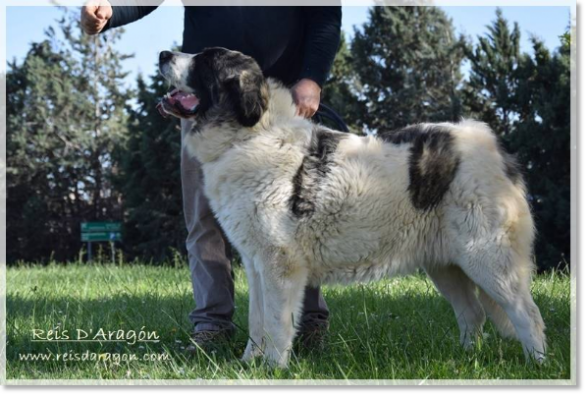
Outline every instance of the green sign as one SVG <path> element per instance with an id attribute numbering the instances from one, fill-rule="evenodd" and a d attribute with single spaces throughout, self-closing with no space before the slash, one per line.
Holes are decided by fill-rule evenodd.
<path id="1" fill-rule="evenodd" d="M 82 233 L 81 238 L 82 242 L 94 242 L 115 241 L 122 241 L 121 232 L 100 232 L 98 233 Z"/>
<path id="2" fill-rule="evenodd" d="M 92 262 L 92 242 L 111 242 L 112 262 L 115 262 L 116 258 L 116 251 L 114 242 L 122 240 L 121 229 L 121 222 L 85 222 L 81 224 L 81 242 L 87 242 L 87 252 L 88 262 Z"/>
<path id="3" fill-rule="evenodd" d="M 121 222 L 86 222 L 81 224 L 81 232 L 84 233 L 107 232 L 121 232 Z"/>

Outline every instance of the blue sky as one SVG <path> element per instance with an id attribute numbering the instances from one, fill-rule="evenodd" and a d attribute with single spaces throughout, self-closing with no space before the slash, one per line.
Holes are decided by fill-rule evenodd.
<path id="1" fill-rule="evenodd" d="M 135 57 L 126 61 L 125 69 L 131 72 L 130 84 L 138 72 L 150 76 L 154 71 L 158 52 L 180 42 L 183 28 L 183 7 L 165 6 L 159 8 L 144 19 L 125 27 L 126 32 L 117 45 L 117 49 L 124 53 L 134 53 Z M 60 11 L 53 7 L 7 7 L 6 59 L 10 61 L 14 58 L 21 60 L 28 50 L 31 42 L 43 40 L 43 31 L 60 16 Z M 559 36 L 563 34 L 569 24 L 570 14 L 568 7 L 502 7 L 505 17 L 511 22 L 518 21 L 522 34 L 522 50 L 530 51 L 529 37 L 533 34 L 543 39 L 550 49 L 555 49 L 559 44 Z M 442 7 L 452 19 L 457 32 L 473 37 L 485 34 L 487 25 L 495 18 L 495 7 L 488 6 L 480 7 Z M 359 26 L 368 19 L 368 7 L 343 7 L 343 28 L 347 35 L 352 35 L 353 27 Z M 3 64 L 0 70 L 6 69 Z"/>

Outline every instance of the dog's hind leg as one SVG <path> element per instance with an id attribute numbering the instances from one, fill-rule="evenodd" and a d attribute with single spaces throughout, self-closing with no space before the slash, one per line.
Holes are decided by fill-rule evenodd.
<path id="1" fill-rule="evenodd" d="M 436 266 L 425 271 L 434 283 L 439 292 L 450 302 L 454 311 L 460 331 L 460 341 L 464 348 L 469 349 L 474 343 L 481 331 L 485 320 L 485 313 L 475 293 L 476 286 L 459 267 L 452 265 L 447 266 Z"/>
<path id="2" fill-rule="evenodd" d="M 288 260 L 285 254 L 276 254 L 270 262 L 264 262 L 262 266 L 261 281 L 263 289 L 264 321 L 264 355 L 269 363 L 281 367 L 287 367 L 294 337 L 300 320 L 303 300 L 303 295 L 307 282 L 308 270 L 304 267 Z"/>
<path id="3" fill-rule="evenodd" d="M 260 275 L 255 269 L 253 264 L 250 260 L 243 257 L 244 266 L 246 270 L 249 289 L 249 314 L 248 318 L 249 328 L 249 337 L 246 348 L 241 360 L 245 361 L 249 361 L 263 354 L 263 335 L 264 334 L 263 325 L 264 316 L 263 309 L 263 293 Z"/>
<path id="4" fill-rule="evenodd" d="M 507 338 L 516 338 L 516 331 L 512 323 L 503 308 L 485 292 L 482 288 L 478 288 L 478 297 L 488 317 L 495 326 L 502 337 Z"/>
<path id="5" fill-rule="evenodd" d="M 504 254 L 504 249 L 496 247 L 490 251 L 483 249 L 470 257 L 465 263 L 459 263 L 467 275 L 481 288 L 486 292 L 489 297 L 499 304 L 511 321 L 516 331 L 517 337 L 522 344 L 526 357 L 534 359 L 539 362 L 544 361 L 546 350 L 546 340 L 544 334 L 544 323 L 538 308 L 532 298 L 530 291 L 530 263 L 516 257 L 516 253 L 510 252 Z M 489 262 L 490 257 L 493 262 Z"/>

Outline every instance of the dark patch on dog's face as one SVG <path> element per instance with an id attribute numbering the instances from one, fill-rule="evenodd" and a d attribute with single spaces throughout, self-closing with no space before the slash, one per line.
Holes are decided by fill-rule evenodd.
<path id="1" fill-rule="evenodd" d="M 208 48 L 193 57 L 191 61 L 182 63 L 181 67 L 188 68 L 183 83 L 186 89 L 193 92 L 199 98 L 198 117 L 200 121 L 223 122 L 234 120 L 246 127 L 254 126 L 260 120 L 268 105 L 268 89 L 262 71 L 254 59 L 239 52 L 220 48 Z M 172 75 L 169 79 L 171 83 L 177 85 Z"/>
<path id="2" fill-rule="evenodd" d="M 409 162 L 409 173 L 410 183 L 408 189 L 413 206 L 418 209 L 426 211 L 435 208 L 442 200 L 454 178 L 459 165 L 460 159 L 454 148 L 454 139 L 448 128 L 436 125 L 434 126 L 414 125 L 398 131 L 377 134 L 385 141 L 394 144 L 411 144 Z"/>
<path id="3" fill-rule="evenodd" d="M 266 83 L 261 70 L 253 58 L 246 56 L 239 52 L 218 48 L 211 48 L 203 51 L 196 59 L 194 70 L 190 75 L 188 82 L 198 92 L 202 94 L 206 102 L 205 111 L 215 106 L 221 107 L 215 116 L 227 119 L 234 115 L 241 125 L 248 127 L 254 126 L 260 119 L 268 106 L 268 93 Z"/>
<path id="4" fill-rule="evenodd" d="M 292 212 L 295 217 L 302 217 L 309 216 L 314 213 L 315 209 L 314 203 L 321 186 L 324 182 L 331 170 L 333 163 L 333 156 L 337 149 L 339 142 L 346 137 L 344 134 L 329 131 L 318 126 L 315 126 L 312 132 L 311 140 L 305 156 L 293 179 L 293 193 L 290 199 L 290 205 Z"/>

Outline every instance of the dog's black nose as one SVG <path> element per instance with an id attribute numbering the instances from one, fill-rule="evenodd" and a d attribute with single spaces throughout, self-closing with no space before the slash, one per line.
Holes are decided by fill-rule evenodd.
<path id="1" fill-rule="evenodd" d="M 173 57 L 173 53 L 169 51 L 161 51 L 159 55 L 159 63 L 162 64 L 168 62 Z"/>

